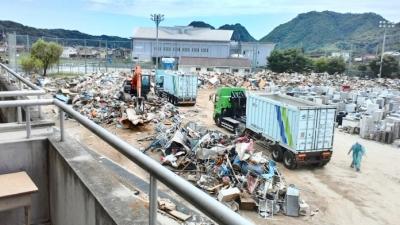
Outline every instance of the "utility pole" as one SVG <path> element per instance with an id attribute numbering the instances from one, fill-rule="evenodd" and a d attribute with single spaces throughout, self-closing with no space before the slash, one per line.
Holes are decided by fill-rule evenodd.
<path id="1" fill-rule="evenodd" d="M 159 31 L 159 26 L 160 22 L 164 20 L 164 15 L 162 14 L 151 14 L 151 20 L 155 22 L 156 26 L 156 50 L 155 54 L 156 58 L 156 69 L 158 69 L 158 67 L 159 45 L 158 35 Z"/>
<path id="2" fill-rule="evenodd" d="M 378 76 L 380 79 L 382 75 L 383 59 L 385 48 L 386 37 L 386 33 L 387 29 L 385 28 L 394 28 L 394 23 L 386 21 L 380 21 L 379 23 L 379 27 L 382 28 L 384 28 L 383 40 L 381 53 L 380 64 L 379 74 Z"/>

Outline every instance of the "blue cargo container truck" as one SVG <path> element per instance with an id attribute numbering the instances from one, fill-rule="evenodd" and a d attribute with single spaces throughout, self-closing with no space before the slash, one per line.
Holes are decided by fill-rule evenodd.
<path id="1" fill-rule="evenodd" d="M 182 74 L 168 71 L 163 74 L 163 90 L 162 88 L 163 95 L 167 97 L 168 101 L 176 105 L 184 104 L 191 105 L 195 105 L 196 101 L 198 80 L 197 75 L 191 74 Z"/>
<path id="2" fill-rule="evenodd" d="M 253 135 L 266 140 L 271 145 L 272 153 L 272 158 L 276 161 L 282 161 L 287 168 L 294 169 L 299 165 L 304 164 L 312 164 L 322 166 L 326 165 L 330 160 L 333 149 L 334 127 L 336 110 L 336 106 L 323 105 L 286 95 L 258 93 L 245 93 L 242 88 L 243 95 L 241 100 L 237 100 L 238 90 L 234 89 L 230 94 L 228 90 L 224 92 L 228 96 L 228 100 L 232 102 L 227 109 L 216 110 L 214 114 L 217 124 L 233 131 L 239 127 L 243 120 L 246 130 Z M 244 108 L 242 115 L 237 114 L 238 110 L 230 110 L 231 107 L 239 109 Z M 216 101 L 224 98 L 222 96 L 215 96 Z M 238 102 L 245 105 L 238 106 Z M 235 111 L 236 115 L 230 112 Z M 213 104 L 217 105 L 218 101 Z"/>

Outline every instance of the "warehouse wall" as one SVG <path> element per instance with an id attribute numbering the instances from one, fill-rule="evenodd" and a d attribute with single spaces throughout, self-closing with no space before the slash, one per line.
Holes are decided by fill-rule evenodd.
<path id="1" fill-rule="evenodd" d="M 202 41 L 204 42 L 184 41 L 173 41 L 159 40 L 159 46 L 158 57 L 171 57 L 178 58 L 182 56 L 193 57 L 201 57 L 222 58 L 226 58 L 230 56 L 230 42 L 211 42 Z M 157 53 L 156 48 L 156 40 L 133 39 L 133 58 L 136 58 L 142 61 L 150 61 L 154 56 L 155 58 Z"/>

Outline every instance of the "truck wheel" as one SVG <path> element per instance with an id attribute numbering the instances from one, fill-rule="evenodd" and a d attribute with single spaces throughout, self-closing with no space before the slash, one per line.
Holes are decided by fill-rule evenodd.
<path id="1" fill-rule="evenodd" d="M 281 162 L 283 159 L 284 152 L 282 148 L 279 146 L 274 146 L 272 152 L 272 156 L 273 160 L 275 160 L 277 162 Z"/>
<path id="2" fill-rule="evenodd" d="M 328 164 L 329 161 L 326 161 L 318 163 L 317 167 L 318 166 L 319 167 L 323 167 L 327 164 Z"/>
<path id="3" fill-rule="evenodd" d="M 215 124 L 219 127 L 221 127 L 221 116 L 220 115 L 216 115 L 214 118 Z"/>
<path id="4" fill-rule="evenodd" d="M 288 150 L 286 150 L 283 155 L 283 163 L 285 167 L 292 170 L 297 168 L 297 164 L 295 155 L 290 151 Z"/>

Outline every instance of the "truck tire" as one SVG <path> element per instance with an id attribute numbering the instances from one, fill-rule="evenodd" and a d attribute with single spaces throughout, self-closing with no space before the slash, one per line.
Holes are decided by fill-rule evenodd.
<path id="1" fill-rule="evenodd" d="M 271 154 L 274 161 L 278 162 L 282 162 L 284 153 L 284 151 L 281 146 L 277 145 L 279 146 L 274 146 L 272 152 L 272 154 Z"/>
<path id="2" fill-rule="evenodd" d="M 290 151 L 288 150 L 286 150 L 283 155 L 283 163 L 285 167 L 292 170 L 297 168 L 297 164 L 295 155 Z"/>
<path id="3" fill-rule="evenodd" d="M 214 119 L 215 123 L 218 127 L 221 127 L 221 119 L 222 119 L 220 115 L 215 115 Z"/>

